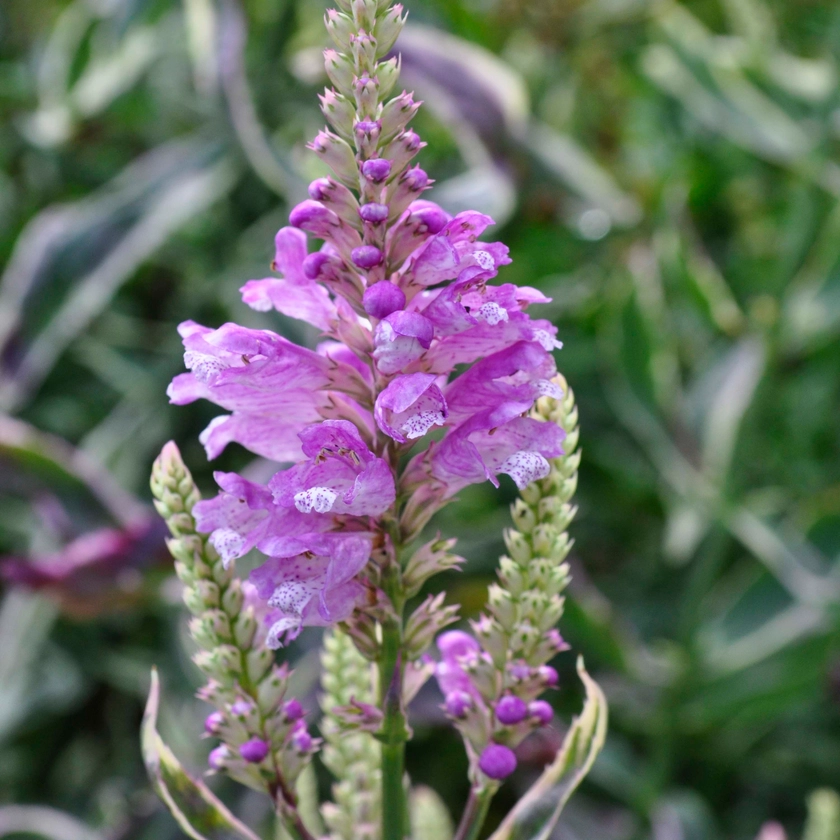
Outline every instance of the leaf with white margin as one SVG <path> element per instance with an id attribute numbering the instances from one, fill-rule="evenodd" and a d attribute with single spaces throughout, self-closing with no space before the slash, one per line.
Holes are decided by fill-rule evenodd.
<path id="1" fill-rule="evenodd" d="M 586 700 L 581 715 L 575 718 L 553 763 L 546 768 L 540 777 L 514 807 L 495 832 L 491 835 L 490 840 L 547 840 L 555 827 L 566 803 L 590 770 L 602 748 L 606 737 L 608 714 L 607 701 L 601 689 L 585 670 L 583 658 L 579 657 L 577 665 L 578 673 L 586 688 Z"/>
<path id="2" fill-rule="evenodd" d="M 258 836 L 235 817 L 204 783 L 189 776 L 173 753 L 162 740 L 156 729 L 160 690 L 157 670 L 153 667 L 151 675 L 151 685 L 141 730 L 141 738 L 143 758 L 154 790 L 165 804 L 180 827 L 193 840 L 259 840 Z"/>

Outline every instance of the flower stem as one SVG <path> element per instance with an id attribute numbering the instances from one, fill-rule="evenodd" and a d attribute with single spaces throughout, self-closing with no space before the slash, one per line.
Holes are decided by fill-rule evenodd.
<path id="1" fill-rule="evenodd" d="M 382 654 L 379 667 L 380 699 L 384 715 L 380 738 L 382 745 L 382 840 L 402 840 L 406 837 L 407 813 L 403 780 L 404 774 L 404 752 L 407 735 L 407 726 L 402 705 L 403 662 L 401 648 L 401 618 L 383 626 Z"/>
<path id="2" fill-rule="evenodd" d="M 486 818 L 496 788 L 492 786 L 486 786 L 481 788 L 471 787 L 470 795 L 455 836 L 453 840 L 476 840 Z"/>

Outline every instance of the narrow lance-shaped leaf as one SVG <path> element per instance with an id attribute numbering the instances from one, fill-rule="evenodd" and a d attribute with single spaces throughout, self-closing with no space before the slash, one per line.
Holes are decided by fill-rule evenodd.
<path id="1" fill-rule="evenodd" d="M 540 777 L 507 816 L 489 840 L 547 840 L 558 821 L 565 804 L 590 770 L 605 741 L 608 715 L 607 702 L 602 690 L 586 671 L 581 656 L 578 660 L 578 673 L 586 688 L 586 700 L 581 714 L 574 721 L 554 762 L 546 768 Z"/>
<path id="2" fill-rule="evenodd" d="M 183 831 L 194 840 L 259 840 L 256 834 L 238 820 L 214 794 L 201 782 L 190 777 L 172 752 L 162 740 L 156 728 L 159 699 L 159 681 L 156 669 L 152 669 L 151 684 L 141 732 L 143 756 L 154 790 L 166 805 Z"/>

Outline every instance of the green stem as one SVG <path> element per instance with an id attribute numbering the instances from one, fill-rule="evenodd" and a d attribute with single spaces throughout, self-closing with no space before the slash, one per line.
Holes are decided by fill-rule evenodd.
<path id="1" fill-rule="evenodd" d="M 488 786 L 478 789 L 472 788 L 454 840 L 476 840 L 488 814 L 490 804 L 497 788 Z"/>
<path id="2" fill-rule="evenodd" d="M 402 689 L 403 665 L 401 651 L 401 618 L 383 627 L 382 656 L 379 669 L 380 700 L 384 715 L 380 738 L 382 745 L 382 840 L 402 840 L 406 837 L 407 811 L 403 782 L 404 774 L 404 752 L 407 735 L 407 725 L 402 706 Z"/>

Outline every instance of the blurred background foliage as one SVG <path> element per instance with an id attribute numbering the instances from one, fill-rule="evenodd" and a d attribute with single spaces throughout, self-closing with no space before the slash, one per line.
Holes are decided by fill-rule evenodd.
<path id="1" fill-rule="evenodd" d="M 544 290 L 565 345 L 557 358 L 579 401 L 584 442 L 572 584 L 563 630 L 607 691 L 612 708 L 609 744 L 557 833 L 568 840 L 748 840 L 771 818 L 800 838 L 809 792 L 840 781 L 840 99 L 840 6 L 823 0 L 410 0 L 411 25 L 402 41 L 404 84 L 427 102 L 416 126 L 429 144 L 419 161 L 439 183 L 431 197 L 453 210 L 473 207 L 491 212 L 515 259 L 503 278 Z M 319 167 L 303 146 L 322 123 L 314 95 L 322 84 L 320 0 L 4 0 L 0 9 L 0 539 L 3 586 L 0 610 L 0 836 L 28 831 L 59 840 L 177 838 L 178 830 L 147 788 L 136 736 L 152 663 L 159 663 L 167 699 L 161 727 L 185 765 L 200 769 L 207 753 L 182 611 L 146 486 L 150 463 L 165 439 L 177 439 L 206 492 L 212 492 L 211 470 L 196 437 L 216 411 L 204 404 L 174 410 L 166 404 L 165 384 L 182 366 L 175 325 L 183 319 L 270 327 L 310 345 L 318 336 L 281 316 L 251 312 L 238 300 L 239 285 L 268 273 L 274 233 Z M 460 536 L 468 570 L 445 583 L 468 617 L 479 610 L 499 552 L 512 489 L 473 488 L 435 525 Z M 409 769 L 457 808 L 466 789 L 460 745 L 445 728 L 432 690 L 418 699 Z M 317 693 L 316 631 L 291 649 L 300 693 Z M 549 736 L 527 744 L 522 771 L 498 803 L 508 805 L 556 744 Z M 580 705 L 570 654 L 559 662 L 569 688 L 556 696 L 562 720 Z M 241 450 L 226 452 L 216 466 L 268 473 Z M 241 815 L 259 820 L 261 803 L 221 786 Z M 762 840 L 782 840 L 780 825 L 763 828 Z"/>

